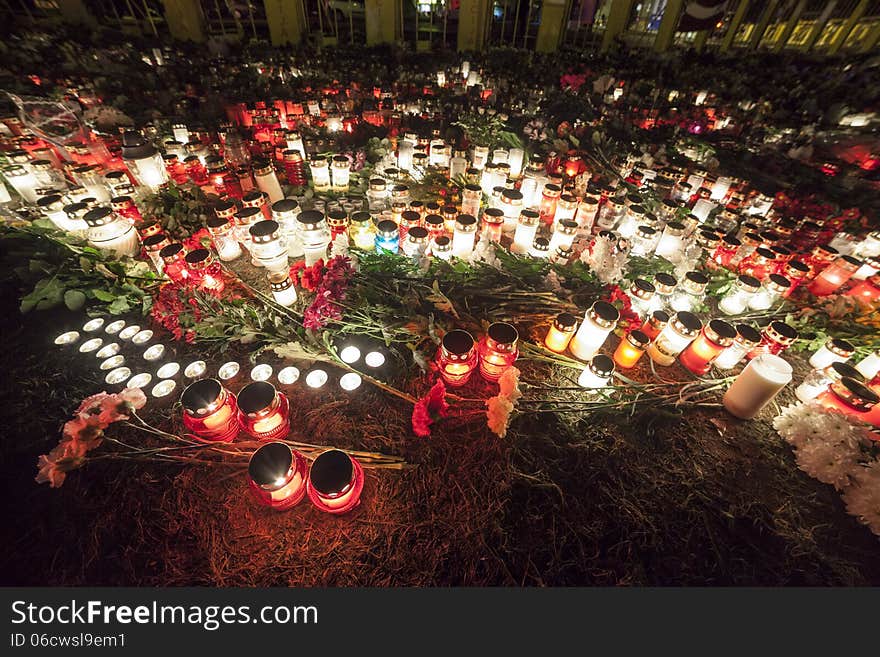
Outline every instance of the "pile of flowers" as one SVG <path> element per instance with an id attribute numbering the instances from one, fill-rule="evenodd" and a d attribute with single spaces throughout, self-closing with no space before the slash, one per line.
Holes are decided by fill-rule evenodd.
<path id="1" fill-rule="evenodd" d="M 306 329 L 319 330 L 329 322 L 342 319 L 341 303 L 345 298 L 350 278 L 354 271 L 350 258 L 341 255 L 330 258 L 326 263 L 322 260 L 307 268 L 302 261 L 298 262 L 291 268 L 291 279 L 301 288 L 314 294 L 314 299 L 303 313 L 303 325 Z"/>

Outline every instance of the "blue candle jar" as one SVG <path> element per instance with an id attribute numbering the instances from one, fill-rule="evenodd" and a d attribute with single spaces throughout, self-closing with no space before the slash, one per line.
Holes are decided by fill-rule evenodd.
<path id="1" fill-rule="evenodd" d="M 387 219 L 379 222 L 376 228 L 375 246 L 377 251 L 383 253 L 394 254 L 398 253 L 400 243 L 399 228 L 396 222 Z"/>

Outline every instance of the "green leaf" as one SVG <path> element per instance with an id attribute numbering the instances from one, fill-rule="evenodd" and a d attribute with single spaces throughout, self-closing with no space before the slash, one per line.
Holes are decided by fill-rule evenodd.
<path id="1" fill-rule="evenodd" d="M 106 303 L 109 303 L 115 300 L 117 296 L 105 290 L 97 288 L 94 288 L 92 291 L 96 299 Z"/>
<path id="2" fill-rule="evenodd" d="M 107 311 L 111 314 L 117 315 L 118 314 L 122 314 L 131 310 L 131 308 L 128 299 L 125 297 L 118 297 L 108 306 Z"/>
<path id="3" fill-rule="evenodd" d="M 72 311 L 78 311 L 85 305 L 86 297 L 84 293 L 78 290 L 69 290 L 64 293 L 64 302 L 68 309 Z"/>

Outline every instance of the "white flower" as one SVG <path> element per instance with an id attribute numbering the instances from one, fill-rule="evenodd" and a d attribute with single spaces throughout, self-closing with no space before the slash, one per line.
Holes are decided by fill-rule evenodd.
<path id="1" fill-rule="evenodd" d="M 350 244 L 348 234 L 342 233 L 337 235 L 333 241 L 330 254 L 330 257 L 343 256 L 349 256 L 349 250 Z"/>
<path id="2" fill-rule="evenodd" d="M 869 528 L 875 535 L 880 535 L 880 461 L 876 461 L 857 468 L 852 473 L 854 483 L 842 495 L 848 512 Z"/>

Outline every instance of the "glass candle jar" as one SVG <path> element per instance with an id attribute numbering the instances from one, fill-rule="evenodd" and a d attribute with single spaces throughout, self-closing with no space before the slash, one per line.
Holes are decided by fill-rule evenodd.
<path id="1" fill-rule="evenodd" d="M 386 183 L 383 178 L 371 178 L 369 181 L 369 187 L 366 192 L 366 196 L 368 203 L 368 209 L 372 212 L 379 212 L 389 208 L 389 199 L 390 195 L 387 189 Z"/>
<path id="2" fill-rule="evenodd" d="M 672 258 L 681 252 L 683 248 L 683 244 L 682 237 L 685 231 L 685 225 L 675 220 L 667 223 L 663 230 L 655 251 L 655 255 L 668 259 Z"/>
<path id="3" fill-rule="evenodd" d="M 86 234 L 88 227 L 84 220 L 85 214 L 89 211 L 89 207 L 84 203 L 78 202 L 65 205 L 62 209 L 67 218 L 65 224 L 70 227 L 71 232 Z M 51 212 L 51 203 L 50 210 Z"/>
<path id="4" fill-rule="evenodd" d="M 827 389 L 829 385 L 846 377 L 864 383 L 864 377 L 853 367 L 846 363 L 837 361 L 832 363 L 821 369 L 816 369 L 810 372 L 795 390 L 795 394 L 799 400 L 805 403 L 812 401 Z"/>
<path id="5" fill-rule="evenodd" d="M 631 255 L 636 256 L 645 257 L 654 252 L 660 236 L 655 228 L 645 225 L 641 225 L 637 227 L 630 241 L 631 247 Z"/>
<path id="6" fill-rule="evenodd" d="M 549 243 L 549 251 L 553 252 L 560 247 L 571 248 L 577 233 L 578 227 L 576 222 L 572 219 L 557 219 L 557 221 Z"/>
<path id="7" fill-rule="evenodd" d="M 349 218 L 348 213 L 344 210 L 331 210 L 327 212 L 327 223 L 330 230 L 331 240 L 335 240 L 337 236 L 347 233 L 349 225 Z"/>
<path id="8" fill-rule="evenodd" d="M 181 403 L 183 410 L 183 425 L 199 439 L 205 442 L 231 442 L 239 433 L 238 407 L 235 395 L 223 387 L 218 380 L 207 378 L 193 382 L 182 392 Z"/>
<path id="9" fill-rule="evenodd" d="M 488 327 L 486 336 L 481 339 L 478 350 L 479 358 L 479 367 L 481 375 L 488 381 L 497 381 L 501 376 L 515 361 L 518 355 L 518 332 L 511 324 L 500 322 L 495 322 Z"/>
<path id="10" fill-rule="evenodd" d="M 669 313 L 664 310 L 653 310 L 645 320 L 639 329 L 647 336 L 649 340 L 653 340 L 659 335 L 669 322 L 670 317 Z"/>
<path id="11" fill-rule="evenodd" d="M 287 246 L 281 238 L 281 233 L 279 224 L 273 220 L 260 220 L 249 227 L 251 255 L 256 265 L 265 268 L 269 271 L 287 271 L 288 267 Z"/>
<path id="12" fill-rule="evenodd" d="M 615 327 L 619 318 L 619 312 L 612 304 L 602 301 L 596 301 L 585 315 L 584 319 L 569 345 L 570 352 L 579 360 L 588 361 L 602 347 L 608 335 Z"/>
<path id="13" fill-rule="evenodd" d="M 442 260 L 450 260 L 452 256 L 452 241 L 447 235 L 441 235 L 433 238 L 430 243 L 430 250 L 432 255 Z"/>
<path id="14" fill-rule="evenodd" d="M 751 310 L 765 310 L 773 306 L 790 287 L 791 283 L 788 279 L 779 274 L 770 274 L 764 281 L 759 290 L 749 298 L 748 305 Z"/>
<path id="15" fill-rule="evenodd" d="M 319 260 L 327 258 L 327 250 L 330 244 L 330 232 L 323 213 L 316 210 L 308 210 L 300 213 L 297 217 L 297 236 L 304 253 L 306 265 L 311 266 Z"/>
<path id="16" fill-rule="evenodd" d="M 238 394 L 238 417 L 241 428 L 249 435 L 259 440 L 273 440 L 285 437 L 290 432 L 289 413 L 289 403 L 287 397 L 270 383 L 266 381 L 254 381 L 244 386 Z"/>
<path id="17" fill-rule="evenodd" d="M 712 319 L 704 326 L 699 336 L 682 351 L 679 357 L 679 361 L 687 370 L 697 375 L 704 375 L 708 373 L 714 360 L 723 352 L 732 345 L 737 335 L 736 329 L 725 321 L 718 319 Z"/>
<path id="18" fill-rule="evenodd" d="M 351 162 L 347 156 L 341 155 L 337 155 L 332 157 L 332 186 L 335 191 L 346 191 L 349 187 Z"/>
<path id="19" fill-rule="evenodd" d="M 165 234 L 157 234 L 149 237 L 143 240 L 143 247 L 145 255 L 148 257 L 157 273 L 161 275 L 163 272 L 163 262 L 159 254 L 162 249 L 170 244 L 170 242 Z"/>
<path id="20" fill-rule="evenodd" d="M 755 277 L 748 275 L 740 275 L 725 295 L 719 302 L 718 307 L 721 312 L 728 316 L 741 314 L 746 311 L 750 299 L 757 291 L 761 286 L 760 281 Z"/>
<path id="21" fill-rule="evenodd" d="M 515 190 L 504 190 L 501 195 L 498 209 L 502 212 L 504 220 L 503 225 L 503 232 L 509 234 L 513 234 L 517 227 L 519 218 L 523 209 L 527 207 L 524 203 L 522 192 Z"/>
<path id="22" fill-rule="evenodd" d="M 375 244 L 375 248 L 379 253 L 390 254 L 397 254 L 399 249 L 400 239 L 398 224 L 392 220 L 387 219 L 379 222 L 376 227 Z"/>
<path id="23" fill-rule="evenodd" d="M 421 259 L 426 253 L 429 241 L 429 234 L 427 229 L 417 225 L 409 230 L 407 236 L 402 245 L 402 250 L 404 254 L 416 260 Z"/>
<path id="24" fill-rule="evenodd" d="M 300 240 L 298 216 L 302 213 L 298 202 L 292 199 L 281 199 L 271 205 L 272 219 L 279 223 L 284 240 L 287 246 L 288 258 L 297 258 L 304 255 L 303 246 Z"/>
<path id="25" fill-rule="evenodd" d="M 538 213 L 532 210 L 524 209 L 520 213 L 510 250 L 512 253 L 523 254 L 527 254 L 534 241 L 540 221 Z"/>
<path id="26" fill-rule="evenodd" d="M 193 283 L 201 289 L 211 293 L 218 294 L 225 289 L 225 283 L 220 265 L 206 248 L 192 250 L 185 257 L 188 272 L 187 276 Z"/>
<path id="27" fill-rule="evenodd" d="M 851 256 L 845 255 L 839 257 L 821 271 L 808 286 L 809 291 L 816 296 L 826 296 L 834 293 L 840 289 L 854 274 L 862 265 L 861 261 Z"/>
<path id="28" fill-rule="evenodd" d="M 38 184 L 36 177 L 30 169 L 20 165 L 10 165 L 3 168 L 3 174 L 5 179 L 15 190 L 24 201 L 31 204 L 36 203 L 37 199 L 37 195 L 36 191 Z"/>
<path id="29" fill-rule="evenodd" d="M 874 257 L 869 257 L 864 260 L 860 268 L 852 275 L 851 280 L 854 281 L 863 281 L 877 274 L 880 270 L 880 258 Z"/>
<path id="30" fill-rule="evenodd" d="M 137 228 L 143 221 L 143 217 L 140 212 L 131 196 L 127 195 L 121 195 L 111 198 L 111 209 Z"/>
<path id="31" fill-rule="evenodd" d="M 680 284 L 672 295 L 669 302 L 672 309 L 676 311 L 693 311 L 702 305 L 704 299 L 706 286 L 708 285 L 709 279 L 705 274 L 697 271 L 691 271 L 686 273 Z"/>
<path id="32" fill-rule="evenodd" d="M 182 283 L 188 278 L 188 269 L 185 262 L 185 251 L 183 245 L 179 243 L 171 243 L 160 250 L 159 256 L 163 264 L 163 271 L 165 276 L 175 283 Z"/>
<path id="33" fill-rule="evenodd" d="M 259 209 L 262 214 L 264 219 L 273 219 L 268 195 L 264 192 L 257 190 L 252 190 L 241 195 L 241 201 L 242 207 L 247 208 L 253 207 Z"/>
<path id="34" fill-rule="evenodd" d="M 585 196 L 580 202 L 578 206 L 578 210 L 575 218 L 580 228 L 586 231 L 591 229 L 595 221 L 599 208 L 599 200 L 593 197 Z"/>
<path id="35" fill-rule="evenodd" d="M 724 349 L 713 362 L 715 368 L 725 370 L 730 369 L 736 366 L 746 355 L 749 352 L 761 342 L 761 333 L 751 326 L 744 324 L 735 325 L 736 335 L 731 345 Z"/>
<path id="36" fill-rule="evenodd" d="M 480 186 L 483 193 L 490 196 L 492 190 L 495 185 L 495 164 L 490 162 L 486 164 L 482 171 L 480 179 Z"/>
<path id="37" fill-rule="evenodd" d="M 65 211 L 65 206 L 61 196 L 57 194 L 52 194 L 40 197 L 37 201 L 37 205 L 43 215 L 47 217 L 58 229 L 67 232 L 74 232 L 86 230 L 88 227 L 83 220 L 72 217 Z"/>
<path id="38" fill-rule="evenodd" d="M 539 205 L 539 212 L 540 220 L 548 225 L 553 223 L 557 207 L 561 194 L 561 186 L 551 183 L 547 183 L 544 187 L 542 194 L 541 201 Z"/>
<path id="39" fill-rule="evenodd" d="M 88 227 L 87 235 L 89 243 L 96 248 L 112 252 L 121 257 L 127 256 L 132 257 L 138 253 L 140 245 L 137 232 L 133 226 L 117 215 L 115 215 L 109 207 L 97 207 L 87 212 L 83 218 Z"/>
<path id="40" fill-rule="evenodd" d="M 858 363 L 855 366 L 859 373 L 868 380 L 872 380 L 880 371 L 880 351 L 874 351 Z"/>
<path id="41" fill-rule="evenodd" d="M 676 288 L 678 282 L 674 275 L 663 272 L 659 272 L 654 275 L 653 282 L 655 293 L 650 302 L 650 306 L 652 310 L 664 309 L 671 310 L 671 300 Z"/>
<path id="42" fill-rule="evenodd" d="M 702 323 L 696 315 L 687 311 L 677 312 L 653 342 L 647 348 L 648 355 L 657 365 L 668 366 L 673 364 L 680 353 L 697 337 L 702 327 Z"/>
<path id="43" fill-rule="evenodd" d="M 404 243 L 408 232 L 411 228 L 420 226 L 422 222 L 421 216 L 418 211 L 410 210 L 405 210 L 401 212 L 399 226 L 400 238 Z"/>
<path id="44" fill-rule="evenodd" d="M 364 485 L 364 475 L 362 467 L 356 459 L 339 450 L 328 450 L 317 457 L 310 468 L 307 489 L 308 497 L 319 510 L 333 514 L 345 514 L 358 506 Z"/>
<path id="45" fill-rule="evenodd" d="M 207 227 L 212 236 L 212 243 L 221 261 L 231 261 L 236 259 L 241 256 L 242 252 L 239 242 L 233 235 L 233 225 L 230 219 L 219 215 L 207 219 Z"/>
<path id="46" fill-rule="evenodd" d="M 349 236 L 354 246 L 359 249 L 366 251 L 372 251 L 375 249 L 376 227 L 369 212 L 363 211 L 359 211 L 351 214 L 351 221 L 349 227 Z"/>
<path id="47" fill-rule="evenodd" d="M 289 272 L 279 271 L 267 273 L 267 277 L 271 292 L 276 303 L 285 307 L 291 307 L 297 300 L 297 293 L 290 276 Z"/>
<path id="48" fill-rule="evenodd" d="M 552 322 L 544 341 L 544 345 L 549 349 L 557 353 L 563 353 L 568 347 L 577 327 L 577 320 L 575 316 L 569 313 L 562 312 Z"/>
<path id="49" fill-rule="evenodd" d="M 465 331 L 456 329 L 448 332 L 443 337 L 438 351 L 437 360 L 441 376 L 448 385 L 456 387 L 464 385 L 470 378 L 477 364 L 478 356 L 477 351 L 473 337 Z"/>
<path id="50" fill-rule="evenodd" d="M 872 303 L 880 301 L 880 275 L 875 275 L 865 280 L 859 282 L 843 294 L 849 296 L 855 296 L 867 303 Z"/>
<path id="51" fill-rule="evenodd" d="M 497 243 L 501 241 L 505 218 L 502 210 L 498 208 L 488 208 L 483 212 L 481 226 L 481 235 L 491 242 Z"/>
<path id="52" fill-rule="evenodd" d="M 477 228 L 477 221 L 475 217 L 469 214 L 459 214 L 456 219 L 452 243 L 453 256 L 460 258 L 467 258 L 472 254 L 474 247 Z"/>
<path id="53" fill-rule="evenodd" d="M 649 338 L 642 330 L 633 330 L 625 335 L 621 340 L 613 355 L 613 360 L 616 365 L 622 369 L 629 369 L 635 366 L 647 348 L 650 342 Z"/>
<path id="54" fill-rule="evenodd" d="M 578 207 L 578 198 L 570 194 L 561 194 L 558 200 L 554 217 L 554 225 L 556 225 L 563 220 L 570 220 L 574 222 Z"/>
<path id="55" fill-rule="evenodd" d="M 816 369 L 822 369 L 834 362 L 845 362 L 850 359 L 855 352 L 854 346 L 846 340 L 838 338 L 831 338 L 810 357 L 809 362 L 810 366 Z"/>
<path id="56" fill-rule="evenodd" d="M 606 355 L 598 354 L 592 357 L 579 376 L 578 381 L 579 386 L 591 391 L 599 391 L 608 386 L 608 384 L 614 372 L 614 361 Z"/>
<path id="57" fill-rule="evenodd" d="M 122 140 L 122 157 L 128 169 L 140 185 L 146 186 L 156 191 L 168 182 L 169 178 L 162 156 L 156 148 L 147 142 L 145 138 L 137 133 L 130 131 L 124 134 Z"/>
<path id="58" fill-rule="evenodd" d="M 752 359 L 762 354 L 767 353 L 777 355 L 786 349 L 794 343 L 798 336 L 798 332 L 792 327 L 781 321 L 772 321 L 762 332 L 761 342 L 747 354 L 747 358 Z"/>
<path id="59" fill-rule="evenodd" d="M 816 398 L 816 402 L 827 409 L 839 412 L 857 420 L 864 421 L 866 414 L 880 402 L 880 397 L 867 386 L 852 378 L 844 377 L 832 383 L 820 394 Z"/>
<path id="60" fill-rule="evenodd" d="M 549 259 L 550 253 L 550 245 L 549 240 L 543 237 L 536 237 L 529 251 L 531 257 L 543 259 Z"/>
<path id="61" fill-rule="evenodd" d="M 270 162 L 263 160 L 254 163 L 254 180 L 258 190 L 267 194 L 270 202 L 273 204 L 284 199 L 284 195 L 273 166 Z"/>
<path id="62" fill-rule="evenodd" d="M 225 161 L 220 156 L 214 155 L 206 157 L 206 167 L 208 174 L 209 183 L 213 188 L 215 193 L 221 197 L 227 197 L 242 198 L 242 192 L 238 177 L 234 172 L 230 170 Z"/>
<path id="63" fill-rule="evenodd" d="M 325 191 L 331 189 L 331 183 L 328 159 L 324 156 L 317 155 L 311 158 L 309 162 L 313 186 L 316 191 Z"/>
<path id="64" fill-rule="evenodd" d="M 651 312 L 654 297 L 656 293 L 656 287 L 648 281 L 641 279 L 634 279 L 628 291 L 632 309 L 641 317 L 645 317 Z"/>
<path id="65" fill-rule="evenodd" d="M 248 479 L 249 489 L 254 499 L 260 504 L 278 510 L 286 510 L 298 504 L 305 496 L 307 487 L 308 467 L 306 460 L 301 454 L 282 442 L 270 442 L 257 449 L 250 458 L 248 469 Z"/>
<path id="66" fill-rule="evenodd" d="M 772 354 L 762 354 L 754 359 L 746 366 L 723 396 L 722 402 L 727 411 L 740 419 L 752 419 L 792 380 L 792 368 L 784 359 Z"/>

